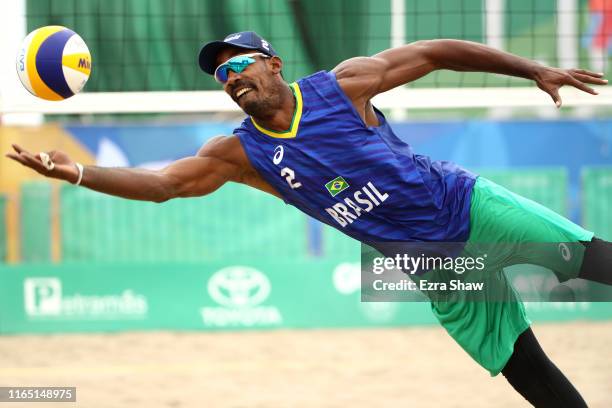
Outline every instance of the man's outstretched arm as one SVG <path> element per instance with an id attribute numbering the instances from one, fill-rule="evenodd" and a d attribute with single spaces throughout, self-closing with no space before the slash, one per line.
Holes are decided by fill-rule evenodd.
<path id="1" fill-rule="evenodd" d="M 206 156 L 196 156 L 179 160 L 162 169 L 157 171 L 133 168 L 106 168 L 94 166 L 88 166 L 84 169 L 81 184 L 83 186 L 107 194 L 130 199 L 157 202 L 162 202 L 174 198 L 200 196 L 211 193 L 228 181 L 238 181 L 240 173 L 238 166 L 216 157 Z M 16 145 L 12 145 L 15 151 L 5 155 L 47 177 L 55 178 L 74 183 L 78 180 L 79 172 L 75 163 L 64 153 L 55 151 L 48 153 L 54 165 L 52 171 L 46 168 L 39 155 L 35 155 Z"/>
<path id="2" fill-rule="evenodd" d="M 562 69 L 547 67 L 534 61 L 481 44 L 467 41 L 449 39 L 420 41 L 399 47 L 386 50 L 371 57 L 359 57 L 347 60 L 338 65 L 334 71 L 344 90 L 354 100 L 368 100 L 377 94 L 417 79 L 435 70 L 444 69 L 459 71 L 475 71 L 502 74 L 534 80 L 541 89 L 549 94 L 557 106 L 561 106 L 561 99 L 557 90 L 562 86 L 569 85 L 592 94 L 598 93 L 586 84 L 607 85 L 607 80 L 603 79 L 601 74 L 578 69 Z"/>

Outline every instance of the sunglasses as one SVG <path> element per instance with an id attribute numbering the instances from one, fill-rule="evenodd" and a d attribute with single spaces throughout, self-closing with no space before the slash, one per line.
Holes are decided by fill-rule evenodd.
<path id="1" fill-rule="evenodd" d="M 265 54 L 261 53 L 253 53 L 249 54 L 244 54 L 235 56 L 229 59 L 217 67 L 214 73 L 214 77 L 217 82 L 224 84 L 228 81 L 229 75 L 230 70 L 236 73 L 240 73 L 244 71 L 248 66 L 256 62 L 255 56 L 260 56 L 265 58 L 269 58 L 269 56 Z"/>

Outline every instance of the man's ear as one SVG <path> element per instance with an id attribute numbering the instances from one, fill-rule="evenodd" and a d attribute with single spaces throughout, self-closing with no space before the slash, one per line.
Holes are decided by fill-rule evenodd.
<path id="1" fill-rule="evenodd" d="M 272 70 L 274 74 L 280 73 L 282 70 L 282 66 L 283 64 L 281 59 L 277 56 L 271 56 L 269 60 L 269 65 Z"/>

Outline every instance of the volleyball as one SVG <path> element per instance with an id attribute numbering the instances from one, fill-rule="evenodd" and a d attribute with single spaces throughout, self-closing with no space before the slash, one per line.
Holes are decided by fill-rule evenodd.
<path id="1" fill-rule="evenodd" d="M 85 42 L 77 33 L 63 26 L 44 26 L 33 31 L 24 39 L 17 55 L 16 65 L 19 78 L 25 88 L 34 95 L 45 100 L 57 101 L 66 99 L 81 91 L 88 79 L 91 71 L 91 55 Z"/>

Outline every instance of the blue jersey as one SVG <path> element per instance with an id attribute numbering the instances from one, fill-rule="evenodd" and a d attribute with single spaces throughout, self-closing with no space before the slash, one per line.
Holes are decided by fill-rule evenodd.
<path id="1" fill-rule="evenodd" d="M 291 84 L 296 100 L 296 107 L 290 130 L 283 132 L 276 132 L 263 128 L 252 118 L 246 118 L 235 131 L 253 167 L 282 197 L 288 204 L 360 241 L 367 243 L 397 241 L 466 241 L 468 237 L 471 192 L 476 176 L 452 163 L 432 160 L 426 156 L 414 154 L 410 146 L 395 135 L 382 113 L 375 109 L 380 126 L 366 126 L 332 73 L 321 71 Z"/>

